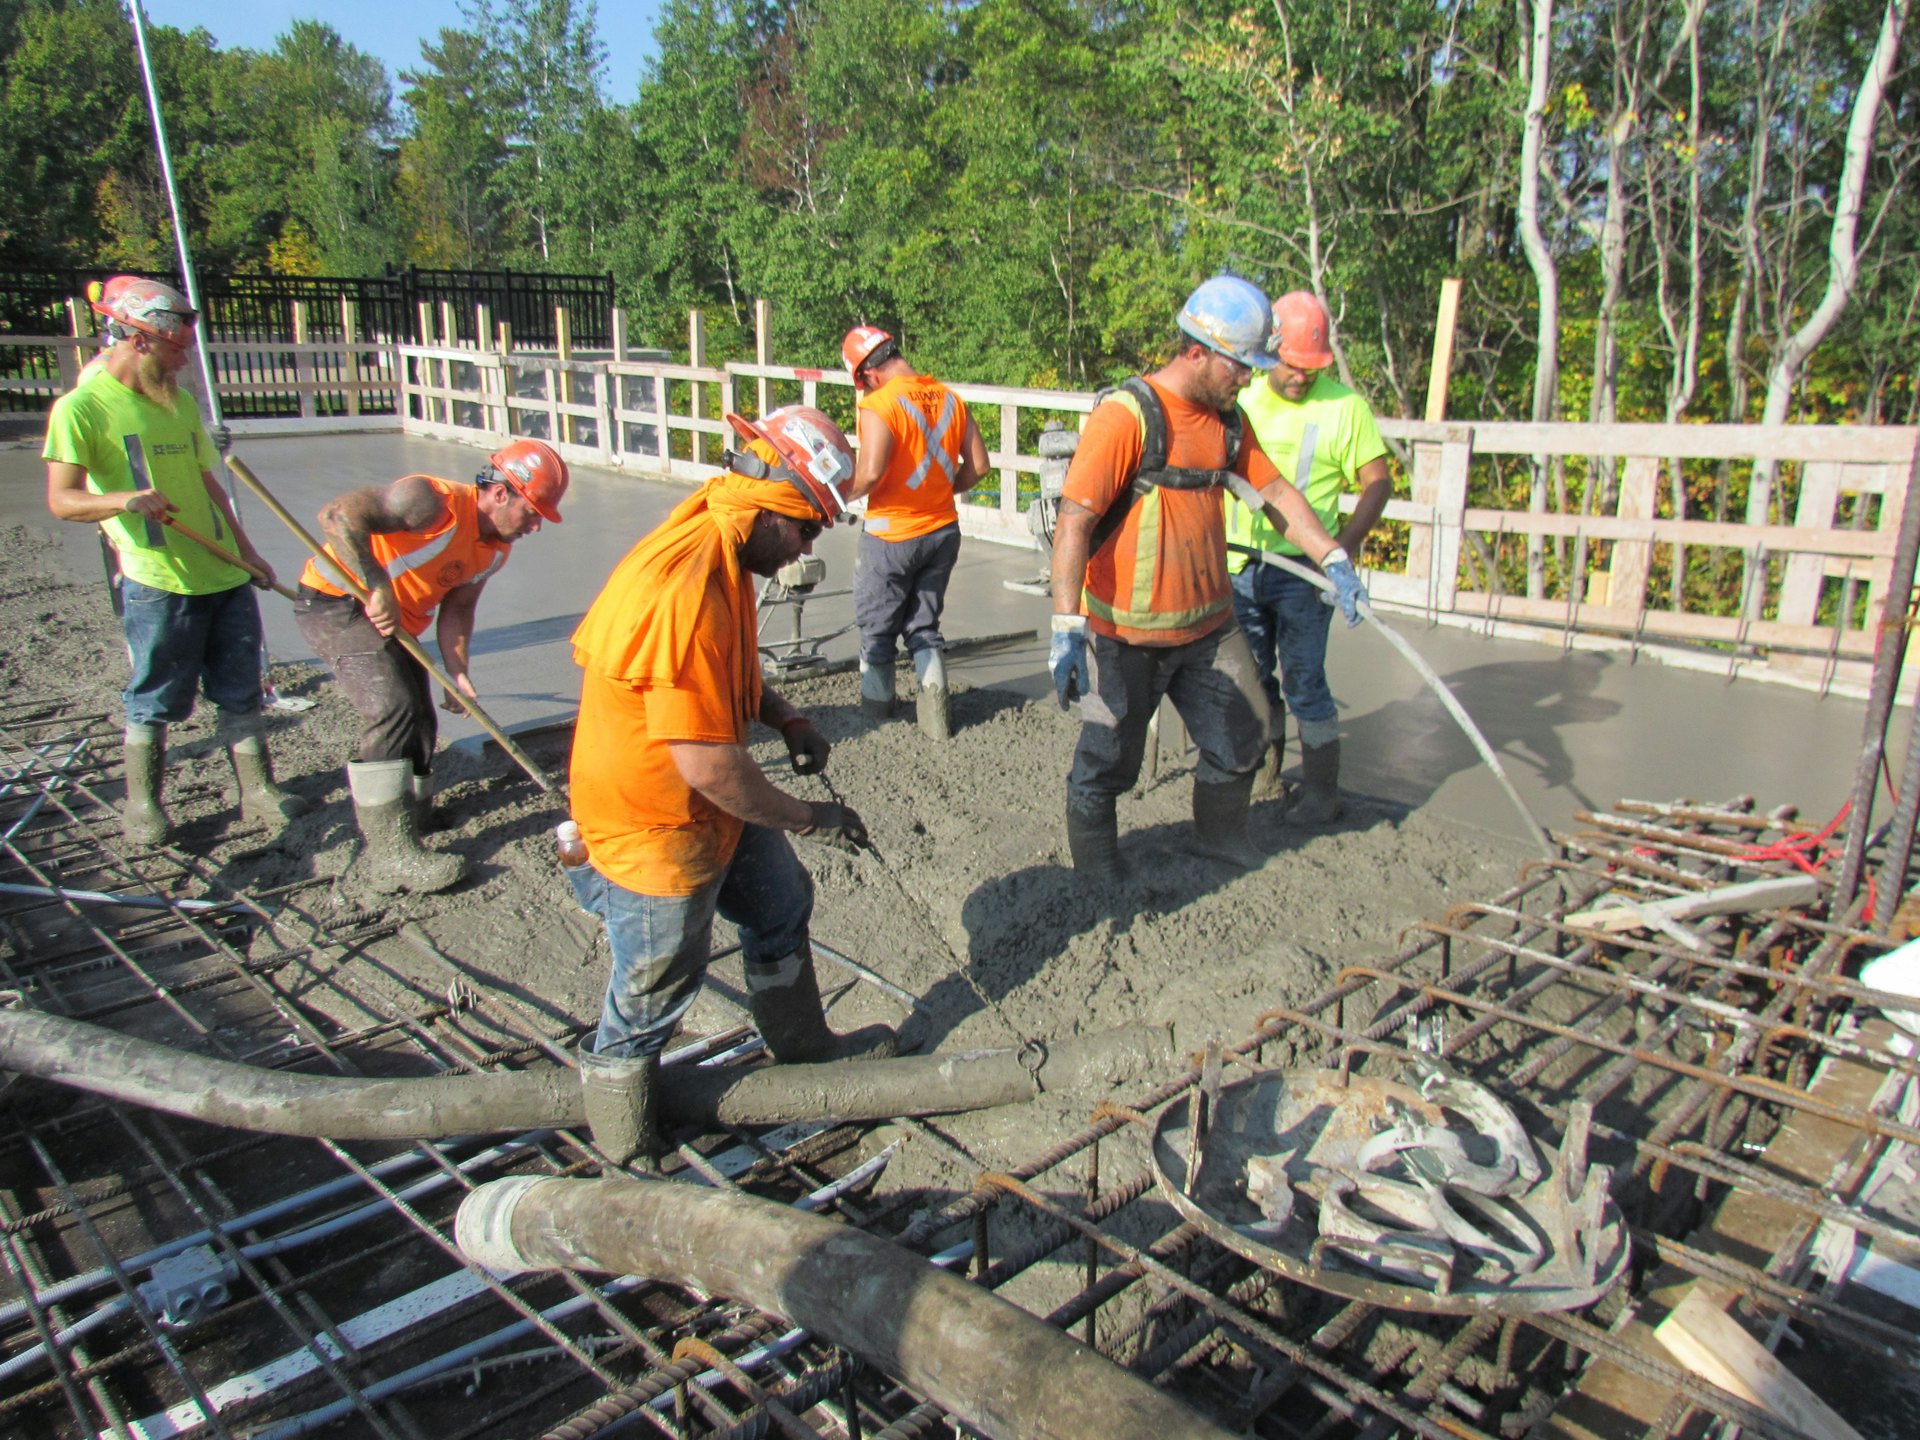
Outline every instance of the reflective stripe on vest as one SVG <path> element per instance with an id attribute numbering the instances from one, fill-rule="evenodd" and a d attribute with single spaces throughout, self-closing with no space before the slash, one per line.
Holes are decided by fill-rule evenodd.
<path id="1" fill-rule="evenodd" d="M 1107 604 L 1083 586 L 1082 603 L 1086 613 L 1123 628 L 1139 631 L 1174 631 L 1194 626 L 1229 609 L 1232 597 L 1226 596 L 1211 604 L 1190 610 L 1158 610 L 1153 607 L 1153 593 L 1161 543 L 1162 490 L 1156 485 L 1139 498 L 1128 518 L 1134 525 L 1134 559 L 1125 607 Z"/>
<path id="2" fill-rule="evenodd" d="M 400 575 L 418 568 L 439 557 L 447 548 L 456 536 L 458 525 L 449 525 L 446 531 L 414 550 L 403 555 L 397 555 L 384 566 L 390 578 L 396 578 Z"/>
<path id="3" fill-rule="evenodd" d="M 939 464 L 950 486 L 955 479 L 956 467 L 954 459 L 946 454 L 942 444 L 955 416 L 956 396 L 947 390 L 938 423 L 930 425 L 925 413 L 903 394 L 896 398 L 896 403 L 920 431 L 925 443 L 925 454 L 918 465 L 905 481 L 907 489 L 918 489 L 934 463 Z"/>

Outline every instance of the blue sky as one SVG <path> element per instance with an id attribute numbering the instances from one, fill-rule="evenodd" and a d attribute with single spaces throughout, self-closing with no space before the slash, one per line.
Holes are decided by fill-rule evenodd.
<path id="1" fill-rule="evenodd" d="M 294 19 L 311 18 L 330 24 L 348 42 L 383 61 L 391 75 L 419 64 L 419 41 L 435 37 L 440 29 L 463 25 L 459 0 L 405 0 L 396 10 L 393 0 L 253 0 L 241 5 L 230 0 L 143 0 L 148 22 L 186 29 L 205 27 L 223 48 L 269 49 Z M 598 5 L 597 29 L 608 56 L 603 83 L 607 99 L 624 103 L 635 98 L 642 63 L 653 54 L 652 33 L 658 9 L 657 0 L 615 0 Z"/>

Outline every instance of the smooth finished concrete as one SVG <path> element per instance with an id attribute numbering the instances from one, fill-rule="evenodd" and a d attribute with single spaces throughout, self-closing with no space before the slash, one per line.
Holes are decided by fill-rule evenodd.
<path id="1" fill-rule="evenodd" d="M 1831 818 L 1848 797 L 1862 738 L 1864 703 L 1601 655 L 1508 639 L 1386 615 L 1443 677 L 1487 736 L 1538 822 L 1565 828 L 1578 808 L 1605 807 L 1621 798 L 1722 800 L 1751 793 L 1763 808 L 1792 801 L 1815 826 Z M 520 543 L 511 563 L 487 585 L 473 647 L 473 679 L 495 721 L 511 729 L 570 717 L 579 691 L 567 638 L 617 561 L 687 493 L 682 485 L 576 466 L 562 524 Z M 1349 633 L 1336 621 L 1329 670 L 1343 720 L 1343 786 L 1511 836 L 1522 832 L 1513 808 L 1468 741 L 1408 665 L 1365 626 Z M 1009 590 L 1003 581 L 1032 579 L 1041 567 L 1033 551 L 977 540 L 966 545 L 949 594 L 945 628 L 950 641 L 1031 630 L 1034 641 L 956 656 L 950 669 L 960 681 L 1046 697 L 1046 599 Z M 465 479 L 485 462 L 481 449 L 392 434 L 240 441 L 237 451 L 292 512 L 310 524 L 323 501 L 344 490 L 417 472 Z M 98 575 L 102 569 L 93 527 L 56 522 L 44 507 L 44 467 L 35 442 L 0 448 L 0 521 L 43 529 L 76 576 Z M 828 577 L 804 610 L 804 634 L 818 636 L 850 626 L 855 531 L 837 527 L 817 543 Z M 292 584 L 306 555 L 298 541 L 243 489 L 242 523 L 284 580 Z M 285 600 L 263 596 L 269 644 L 277 660 L 309 659 Z M 829 661 L 853 658 L 856 637 L 848 629 L 820 647 Z M 792 627 L 790 611 L 764 615 L 763 640 L 785 639 Z M 1904 753 L 1909 715 L 1902 710 L 1890 736 L 1896 771 Z M 447 740 L 478 735 L 470 720 L 441 716 Z"/>

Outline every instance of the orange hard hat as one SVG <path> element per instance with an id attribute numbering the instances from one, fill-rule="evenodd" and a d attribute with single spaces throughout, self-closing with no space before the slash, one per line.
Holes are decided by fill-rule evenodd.
<path id="1" fill-rule="evenodd" d="M 1308 291 L 1293 291 L 1273 301 L 1273 328 L 1270 346 L 1282 361 L 1298 370 L 1317 370 L 1331 365 L 1335 359 L 1329 345 L 1331 322 L 1328 312 L 1318 297 Z"/>
<path id="2" fill-rule="evenodd" d="M 860 388 L 860 372 L 869 359 L 884 347 L 893 342 L 894 337 L 879 327 L 868 325 L 859 325 L 848 331 L 843 340 L 842 349 L 843 362 L 855 380 L 856 388 Z"/>
<path id="3" fill-rule="evenodd" d="M 568 466 L 551 447 L 537 440 L 521 439 L 510 443 L 489 457 L 489 462 L 500 479 L 525 498 L 545 521 L 555 524 L 562 523 L 559 505 L 569 484 Z"/>
<path id="4" fill-rule="evenodd" d="M 729 411 L 724 418 L 744 440 L 759 440 L 771 446 L 784 464 L 767 475 L 755 475 L 752 467 L 762 464 L 757 457 L 729 455 L 728 466 L 753 478 L 779 478 L 793 484 L 819 515 L 824 526 L 830 527 L 846 508 L 844 488 L 854 474 L 853 450 L 840 428 L 818 408 L 794 404 L 772 411 L 757 424 Z"/>
<path id="5" fill-rule="evenodd" d="M 188 332 L 199 317 L 185 296 L 171 286 L 158 281 L 130 275 L 117 275 L 104 282 L 90 284 L 87 291 L 90 307 L 113 326 L 146 335 L 183 349 L 189 342 Z"/>

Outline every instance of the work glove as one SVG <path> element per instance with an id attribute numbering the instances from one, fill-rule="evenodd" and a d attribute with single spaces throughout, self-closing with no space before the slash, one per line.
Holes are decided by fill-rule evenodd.
<path id="1" fill-rule="evenodd" d="M 1087 621 L 1085 615 L 1056 613 L 1052 617 L 1048 667 L 1054 681 L 1060 709 L 1065 710 L 1072 701 L 1089 693 L 1091 689 L 1090 669 L 1087 658 Z"/>
<path id="2" fill-rule="evenodd" d="M 805 716 L 795 716 L 788 719 L 781 727 L 794 773 L 801 775 L 815 774 L 824 771 L 831 748 L 829 743 Z"/>
<path id="3" fill-rule="evenodd" d="M 1333 587 L 1332 596 L 1322 595 L 1323 603 L 1337 604 L 1350 628 L 1357 625 L 1361 618 L 1359 606 L 1370 599 L 1345 549 L 1337 546 L 1320 561 L 1320 568 Z"/>
<path id="4" fill-rule="evenodd" d="M 223 423 L 217 423 L 208 427 L 208 433 L 218 453 L 224 456 L 230 452 L 233 444 L 233 436 L 229 427 Z"/>
<path id="5" fill-rule="evenodd" d="M 810 820 L 795 833 L 815 839 L 849 852 L 873 847 L 865 824 L 851 807 L 837 802 L 809 802 Z"/>

